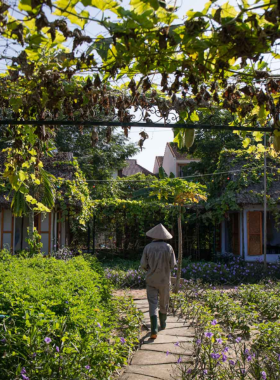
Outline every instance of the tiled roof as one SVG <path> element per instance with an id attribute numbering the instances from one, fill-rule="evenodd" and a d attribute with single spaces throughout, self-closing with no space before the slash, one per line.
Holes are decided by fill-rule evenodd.
<path id="1" fill-rule="evenodd" d="M 142 173 L 146 175 L 155 175 L 148 170 L 137 163 L 137 160 L 133 159 L 127 159 L 126 161 L 128 165 L 128 166 L 123 169 L 122 170 L 122 175 L 126 177 L 132 175 L 139 173 Z"/>
<path id="2" fill-rule="evenodd" d="M 187 153 L 180 153 L 178 149 L 178 147 L 176 143 L 167 143 L 167 145 L 169 148 L 174 157 L 178 160 L 191 160 L 191 158 L 189 154 Z"/>

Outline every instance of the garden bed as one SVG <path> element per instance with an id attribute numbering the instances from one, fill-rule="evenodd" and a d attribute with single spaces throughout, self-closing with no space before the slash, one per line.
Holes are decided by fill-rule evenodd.
<path id="1" fill-rule="evenodd" d="M 0 287 L 0 356 L 0 378 L 7 379 L 37 380 L 48 379 L 108 379 L 124 365 L 138 342 L 140 319 L 140 314 L 130 299 L 122 297 L 112 297 L 112 288 L 98 262 L 91 258 L 87 260 L 82 257 L 77 257 L 67 261 L 39 257 L 33 258 L 20 258 L 5 256 L 0 263 L 1 282 Z"/>
<path id="2" fill-rule="evenodd" d="M 256 284 L 265 279 L 269 279 L 280 280 L 280 263 L 268 264 L 268 269 L 265 275 L 264 270 L 263 263 L 259 262 L 249 263 L 237 258 L 233 258 L 230 262 L 226 263 L 220 262 L 191 262 L 185 259 L 182 266 L 182 278 L 185 280 L 199 280 L 206 284 L 212 284 L 216 286 L 231 287 L 238 285 L 247 283 Z M 140 289 L 145 287 L 145 273 L 140 267 L 140 261 L 136 261 L 120 259 L 114 259 L 102 263 L 106 276 L 114 286 L 121 289 L 126 288 Z M 176 267 L 172 272 L 172 276 L 175 277 L 177 272 Z"/>
<path id="3" fill-rule="evenodd" d="M 192 379 L 203 380 L 213 379 L 232 380 L 279 380 L 280 376 L 280 322 L 279 318 L 280 306 L 280 283 L 270 281 L 266 283 L 255 285 L 244 285 L 224 291 L 197 281 L 188 281 L 178 295 L 172 295 L 171 307 L 179 316 L 192 321 L 196 334 L 194 341 L 195 361 L 193 366 L 181 365 L 181 379 L 188 380 Z"/>

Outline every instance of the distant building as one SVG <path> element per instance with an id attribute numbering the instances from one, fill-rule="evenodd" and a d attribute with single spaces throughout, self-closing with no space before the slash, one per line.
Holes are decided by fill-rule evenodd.
<path id="1" fill-rule="evenodd" d="M 145 168 L 138 164 L 136 159 L 126 159 L 126 162 L 127 166 L 117 171 L 113 174 L 113 178 L 116 178 L 117 176 L 121 177 L 125 177 L 137 174 L 138 173 L 142 173 L 145 175 L 154 175 L 154 174 Z"/>
<path id="2" fill-rule="evenodd" d="M 187 165 L 192 162 L 199 162 L 199 159 L 193 159 L 189 154 L 185 153 L 180 153 L 176 143 L 167 143 L 165 149 L 164 156 L 156 156 L 155 161 L 153 172 L 155 175 L 159 173 L 159 168 L 162 166 L 168 176 L 172 173 L 177 177 L 183 177 L 183 167 Z"/>
<path id="3" fill-rule="evenodd" d="M 29 221 L 27 215 L 21 217 L 17 217 L 12 214 L 11 205 L 10 192 L 4 188 L 0 191 L 0 249 L 6 248 L 12 252 L 20 251 L 28 248 L 27 242 Z M 56 251 L 58 249 L 70 244 L 71 237 L 70 230 L 69 217 L 62 217 L 63 210 L 57 203 L 50 213 L 39 213 L 35 215 L 34 225 L 41 236 L 41 241 L 43 245 L 42 252 L 46 254 Z M 74 179 L 76 170 L 71 164 L 73 157 L 72 153 L 64 153 L 60 152 L 51 157 L 43 157 L 42 159 L 45 169 L 51 174 L 58 178 L 62 178 L 68 180 Z M 4 172 L 5 166 L 5 154 L 0 153 L 0 172 Z M 60 191 L 65 192 L 64 185 Z M 77 204 L 77 209 L 81 206 Z"/>

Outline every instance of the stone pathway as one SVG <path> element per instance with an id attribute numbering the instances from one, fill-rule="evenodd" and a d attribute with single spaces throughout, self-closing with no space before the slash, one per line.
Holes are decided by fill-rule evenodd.
<path id="1" fill-rule="evenodd" d="M 150 335 L 150 321 L 148 309 L 148 301 L 145 299 L 134 299 L 135 304 L 144 314 L 144 325 L 147 329 L 147 334 L 141 339 L 141 347 L 134 355 L 129 366 L 126 369 L 120 380 L 147 380 L 158 379 L 167 380 L 176 379 L 176 371 L 178 375 L 177 363 L 179 358 L 184 363 L 191 363 L 193 359 L 192 355 L 194 331 L 185 321 L 169 315 L 167 319 L 167 326 L 165 330 L 159 332 L 156 340 L 149 339 Z M 174 344 L 178 342 L 178 346 Z"/>

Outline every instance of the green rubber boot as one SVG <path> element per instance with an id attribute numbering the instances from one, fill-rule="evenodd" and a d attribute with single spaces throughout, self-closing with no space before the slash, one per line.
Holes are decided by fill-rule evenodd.
<path id="1" fill-rule="evenodd" d="M 166 328 L 166 324 L 167 314 L 161 313 L 159 310 L 159 314 L 160 326 L 161 330 L 164 330 Z"/>
<path id="2" fill-rule="evenodd" d="M 151 339 L 156 339 L 157 337 L 158 329 L 158 325 L 157 316 L 155 315 L 156 316 L 152 316 L 150 317 L 151 325 Z"/>

